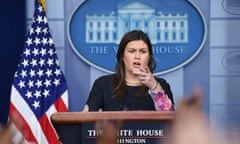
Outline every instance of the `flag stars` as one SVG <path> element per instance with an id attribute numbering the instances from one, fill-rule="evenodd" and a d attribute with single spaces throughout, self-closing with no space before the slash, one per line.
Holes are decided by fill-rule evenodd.
<path id="1" fill-rule="evenodd" d="M 40 65 L 41 66 L 45 65 L 45 60 L 44 59 L 40 59 L 39 63 Z"/>
<path id="2" fill-rule="evenodd" d="M 40 52 L 42 56 L 46 55 L 46 49 L 44 48 L 42 48 Z"/>
<path id="3" fill-rule="evenodd" d="M 41 28 L 38 26 L 35 30 L 35 32 L 39 35 L 41 32 Z"/>
<path id="4" fill-rule="evenodd" d="M 43 94 L 45 98 L 49 96 L 50 95 L 50 91 L 46 89 L 45 89 L 43 93 Z"/>
<path id="5" fill-rule="evenodd" d="M 32 28 L 29 29 L 29 34 L 32 35 L 34 33 L 34 29 Z"/>
<path id="6" fill-rule="evenodd" d="M 35 17 L 32 18 L 32 23 L 35 23 Z"/>
<path id="7" fill-rule="evenodd" d="M 40 39 L 39 38 L 35 38 L 34 42 L 37 47 L 40 43 Z"/>
<path id="8" fill-rule="evenodd" d="M 39 50 L 37 48 L 33 48 L 35 49 L 31 52 L 35 55 L 33 56 L 35 56 L 39 55 Z"/>
<path id="9" fill-rule="evenodd" d="M 28 60 L 24 59 L 22 63 L 23 66 L 26 67 L 29 65 Z"/>
<path id="10" fill-rule="evenodd" d="M 38 76 L 41 77 L 44 75 L 44 71 L 40 69 L 39 70 L 37 73 Z"/>
<path id="11" fill-rule="evenodd" d="M 28 87 L 30 88 L 34 87 L 33 81 L 31 80 L 29 80 L 28 83 Z"/>
<path id="12" fill-rule="evenodd" d="M 46 74 L 49 78 L 52 74 L 52 70 L 48 69 L 47 68 Z"/>
<path id="13" fill-rule="evenodd" d="M 51 85 L 51 80 L 46 79 L 44 83 L 45 86 L 48 87 Z"/>
<path id="14" fill-rule="evenodd" d="M 46 25 L 47 21 L 48 23 L 47 19 L 46 15 L 45 17 L 44 15 L 43 21 Z"/>
<path id="15" fill-rule="evenodd" d="M 52 64 L 53 66 L 53 59 L 48 59 L 47 63 L 49 66 L 49 68 Z"/>
<path id="16" fill-rule="evenodd" d="M 28 92 L 24 95 L 29 99 L 33 97 L 32 95 L 32 92 L 30 91 L 26 91 Z"/>
<path id="17" fill-rule="evenodd" d="M 36 66 L 37 66 L 37 60 L 36 59 L 32 59 L 31 64 L 33 67 Z"/>
<path id="18" fill-rule="evenodd" d="M 36 80 L 38 81 L 34 84 L 39 88 L 42 86 L 42 81 L 40 80 Z"/>
<path id="19" fill-rule="evenodd" d="M 42 40 L 43 45 L 46 45 L 48 42 L 47 38 L 44 37 Z"/>
<path id="20" fill-rule="evenodd" d="M 38 10 L 40 13 L 43 11 L 43 7 L 41 6 L 40 7 L 39 5 Z"/>
<path id="21" fill-rule="evenodd" d="M 57 87 L 59 84 L 60 86 L 60 80 L 58 79 L 54 79 L 54 80 L 53 84 Z"/>
<path id="22" fill-rule="evenodd" d="M 48 52 L 51 57 L 54 53 L 52 49 L 51 48 Z"/>
<path id="23" fill-rule="evenodd" d="M 25 84 L 24 81 L 20 80 L 20 83 L 19 81 L 18 86 L 22 89 L 24 86 L 25 88 Z"/>
<path id="24" fill-rule="evenodd" d="M 62 74 L 61 73 L 60 69 L 56 69 L 54 73 L 57 77 L 58 76 Z"/>
<path id="25" fill-rule="evenodd" d="M 52 43 L 54 43 L 52 38 L 49 38 L 49 42 L 48 40 L 50 46 L 54 44 Z"/>
<path id="26" fill-rule="evenodd" d="M 21 74 L 22 79 L 23 78 L 27 76 L 27 71 L 26 70 L 22 70 L 20 76 Z"/>
<path id="27" fill-rule="evenodd" d="M 18 76 L 18 72 L 15 72 L 14 75 L 15 78 L 19 77 Z"/>
<path id="28" fill-rule="evenodd" d="M 58 60 L 55 60 L 55 63 L 58 67 L 60 64 Z"/>
<path id="29" fill-rule="evenodd" d="M 38 16 L 36 20 L 38 23 L 41 23 L 43 20 L 41 16 Z"/>
<path id="30" fill-rule="evenodd" d="M 36 90 L 34 94 L 35 97 L 37 98 L 41 97 L 41 92 L 37 90 Z"/>
<path id="31" fill-rule="evenodd" d="M 48 28 L 44 28 L 42 31 L 44 34 L 45 36 L 48 32 Z"/>
<path id="32" fill-rule="evenodd" d="M 31 69 L 29 74 L 30 74 L 31 77 L 34 77 L 36 75 L 34 70 Z"/>
<path id="33" fill-rule="evenodd" d="M 35 102 L 31 105 L 35 108 L 33 109 L 36 109 L 40 107 L 40 102 L 38 101 L 33 101 Z"/>
<path id="34" fill-rule="evenodd" d="M 26 48 L 27 49 L 23 52 L 26 57 L 30 55 L 30 49 Z"/>
<path id="35" fill-rule="evenodd" d="M 29 37 L 26 41 L 26 42 L 29 47 L 32 43 L 32 39 L 30 38 Z"/>

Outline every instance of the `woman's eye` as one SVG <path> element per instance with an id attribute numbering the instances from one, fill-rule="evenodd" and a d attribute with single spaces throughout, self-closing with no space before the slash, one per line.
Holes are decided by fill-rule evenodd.
<path id="1" fill-rule="evenodd" d="M 140 50 L 141 53 L 146 53 L 148 51 L 144 50 Z"/>
<path id="2" fill-rule="evenodd" d="M 133 49 L 129 49 L 131 50 L 127 50 L 131 53 L 132 53 L 136 51 Z"/>

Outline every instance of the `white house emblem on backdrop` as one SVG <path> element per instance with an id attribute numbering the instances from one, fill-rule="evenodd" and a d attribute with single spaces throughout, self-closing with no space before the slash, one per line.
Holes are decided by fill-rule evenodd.
<path id="1" fill-rule="evenodd" d="M 142 1 L 138 0 L 124 0 L 120 1 L 104 0 L 101 1 L 97 0 L 88 0 L 78 6 L 73 13 L 69 21 L 68 28 L 69 39 L 71 46 L 79 57 L 92 66 L 107 72 L 114 72 L 116 60 L 115 59 L 119 42 L 124 34 L 129 31 L 136 29 L 142 30 L 149 35 L 153 45 L 153 50 L 154 56 L 157 62 L 157 67 L 154 73 L 157 74 L 161 74 L 172 71 L 183 66 L 196 57 L 202 48 L 205 41 L 206 33 L 206 24 L 199 10 L 191 3 L 189 1 L 181 0 L 157 0 Z"/>

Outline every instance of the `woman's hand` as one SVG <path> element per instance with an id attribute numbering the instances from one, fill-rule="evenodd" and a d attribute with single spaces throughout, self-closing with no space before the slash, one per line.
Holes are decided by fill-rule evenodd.
<path id="1" fill-rule="evenodd" d="M 140 67 L 140 68 L 134 71 L 133 70 L 133 74 L 137 75 L 142 84 L 143 84 L 150 89 L 154 87 L 154 84 L 155 86 L 157 82 L 156 80 L 151 72 L 148 67 Z"/>

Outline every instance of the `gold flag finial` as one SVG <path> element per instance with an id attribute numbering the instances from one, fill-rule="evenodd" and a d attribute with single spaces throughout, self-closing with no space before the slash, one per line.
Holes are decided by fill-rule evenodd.
<path id="1" fill-rule="evenodd" d="M 45 0 L 39 0 L 39 1 L 44 9 L 45 13 L 46 11 L 46 5 Z"/>

